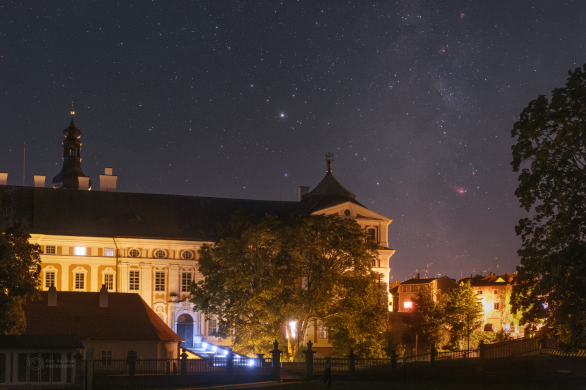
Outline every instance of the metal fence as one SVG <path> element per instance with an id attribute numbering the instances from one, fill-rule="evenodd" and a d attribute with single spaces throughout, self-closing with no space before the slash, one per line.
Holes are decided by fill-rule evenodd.
<path id="1" fill-rule="evenodd" d="M 185 374 L 208 373 L 247 373 L 271 372 L 272 367 L 272 359 L 244 358 L 236 358 L 231 361 L 226 357 L 215 357 L 208 359 L 185 359 Z M 181 374 L 181 359 L 137 359 L 134 368 L 134 375 L 152 375 Z M 131 369 L 127 359 L 119 360 L 95 360 L 93 363 L 93 371 L 95 376 L 123 376 L 131 374 Z"/>
<path id="2" fill-rule="evenodd" d="M 482 348 L 482 358 L 497 358 L 517 356 L 534 356 L 539 354 L 540 349 L 539 338 L 523 338 L 525 339 L 520 339 L 485 345 Z"/>

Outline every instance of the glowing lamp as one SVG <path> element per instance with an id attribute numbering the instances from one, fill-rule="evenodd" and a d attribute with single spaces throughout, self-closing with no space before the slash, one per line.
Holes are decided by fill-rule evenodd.
<path id="1" fill-rule="evenodd" d="M 413 307 L 413 302 L 411 301 L 408 301 L 404 302 L 404 308 L 407 309 L 412 309 Z"/>

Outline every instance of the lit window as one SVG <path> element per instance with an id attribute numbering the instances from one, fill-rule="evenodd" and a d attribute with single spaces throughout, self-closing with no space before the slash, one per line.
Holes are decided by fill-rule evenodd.
<path id="1" fill-rule="evenodd" d="M 134 291 L 138 291 L 139 289 L 139 281 L 140 271 L 130 271 L 129 276 L 129 290 Z"/>
<path id="2" fill-rule="evenodd" d="M 404 302 L 404 308 L 407 309 L 412 309 L 413 307 L 413 302 L 411 301 L 408 301 Z"/>
<path id="3" fill-rule="evenodd" d="M 494 294 L 497 295 L 498 293 L 498 291 L 496 290 L 494 290 Z"/>
<path id="4" fill-rule="evenodd" d="M 129 256 L 132 257 L 139 257 L 140 253 L 141 252 L 137 249 L 131 249 L 129 252 Z"/>
<path id="5" fill-rule="evenodd" d="M 165 291 L 165 272 L 155 272 L 155 291 Z"/>
<path id="6" fill-rule="evenodd" d="M 166 252 L 164 250 L 160 249 L 159 249 L 155 251 L 155 257 L 158 258 L 165 258 L 166 256 Z"/>
<path id="7" fill-rule="evenodd" d="M 482 290 L 478 290 L 477 293 L 477 295 L 481 295 L 483 293 Z"/>
<path id="8" fill-rule="evenodd" d="M 104 274 L 104 284 L 108 290 L 113 290 L 113 274 Z"/>
<path id="9" fill-rule="evenodd" d="M 182 254 L 182 258 L 185 259 L 192 259 L 193 255 L 194 254 L 190 251 L 183 251 Z"/>
<path id="10" fill-rule="evenodd" d="M 499 310 L 500 308 L 500 303 L 494 303 L 494 310 Z"/>
<path id="11" fill-rule="evenodd" d="M 45 254 L 55 254 L 56 252 L 56 247 L 53 245 L 47 245 L 45 248 Z"/>
<path id="12" fill-rule="evenodd" d="M 325 324 L 323 322 L 319 321 L 318 324 L 318 338 L 321 339 L 326 339 L 328 338 L 327 333 L 327 328 Z"/>
<path id="13" fill-rule="evenodd" d="M 112 358 L 112 351 L 102 351 L 102 364 L 109 365 L 111 364 Z"/>
<path id="14" fill-rule="evenodd" d="M 84 290 L 85 288 L 85 283 L 84 285 L 85 279 L 85 274 L 83 273 L 76 273 L 75 276 L 75 290 Z"/>
<path id="15" fill-rule="evenodd" d="M 112 248 L 104 248 L 104 256 L 113 257 L 114 255 L 114 249 Z"/>
<path id="16" fill-rule="evenodd" d="M 208 320 L 208 335 L 212 336 L 217 330 L 217 320 L 215 319 L 210 319 L 212 320 Z"/>
<path id="17" fill-rule="evenodd" d="M 190 273 L 182 273 L 182 287 L 181 291 L 184 292 L 189 292 L 192 280 L 192 274 Z"/>
<path id="18" fill-rule="evenodd" d="M 80 256 L 85 256 L 86 254 L 86 248 L 84 247 L 75 247 L 75 255 Z"/>
<path id="19" fill-rule="evenodd" d="M 49 287 L 55 286 L 55 272 L 46 272 L 45 275 L 45 286 L 48 290 Z"/>

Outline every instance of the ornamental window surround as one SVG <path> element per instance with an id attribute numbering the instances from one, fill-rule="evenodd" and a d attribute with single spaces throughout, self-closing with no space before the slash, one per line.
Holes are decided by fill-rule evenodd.
<path id="1" fill-rule="evenodd" d="M 182 251 L 181 256 L 184 259 L 189 260 L 193 258 L 193 252 L 188 250 L 184 250 L 186 251 Z"/>
<path id="2" fill-rule="evenodd" d="M 155 274 L 155 291 L 165 291 L 166 273 L 165 271 L 156 271 Z"/>
<path id="3" fill-rule="evenodd" d="M 44 279 L 43 290 L 48 290 L 50 286 L 51 287 L 53 286 L 57 287 L 56 282 L 57 280 L 58 270 L 54 267 L 50 265 L 46 267 L 45 267 L 43 271 L 44 273 Z"/>
<path id="4" fill-rule="evenodd" d="M 140 271 L 136 270 L 132 270 L 130 271 L 129 272 L 129 291 L 139 291 L 140 285 Z"/>
<path id="5" fill-rule="evenodd" d="M 182 273 L 181 282 L 181 291 L 184 292 L 190 292 L 190 289 L 192 281 L 192 273 L 190 272 L 184 272 Z"/>
<path id="6" fill-rule="evenodd" d="M 154 257 L 157 258 L 166 258 L 167 256 L 167 252 L 165 250 L 161 249 L 156 249 L 154 252 Z"/>

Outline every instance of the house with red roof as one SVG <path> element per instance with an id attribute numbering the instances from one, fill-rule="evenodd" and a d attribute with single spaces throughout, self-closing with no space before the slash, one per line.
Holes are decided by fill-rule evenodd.
<path id="1" fill-rule="evenodd" d="M 111 293 L 104 287 L 98 292 L 58 291 L 53 287 L 48 291 L 40 292 L 40 299 L 29 301 L 24 306 L 27 322 L 26 335 L 62 335 L 67 334 L 79 336 L 84 346 L 89 338 L 94 351 L 94 358 L 98 360 L 125 359 L 131 350 L 136 351 L 139 359 L 179 358 L 179 344 L 184 340 L 171 329 L 164 322 L 146 303 L 138 293 Z"/>

